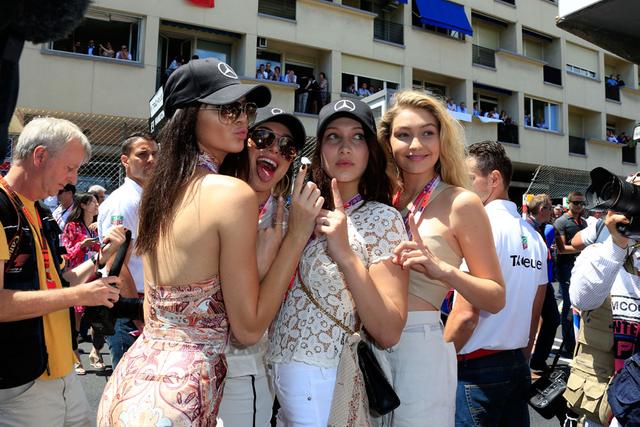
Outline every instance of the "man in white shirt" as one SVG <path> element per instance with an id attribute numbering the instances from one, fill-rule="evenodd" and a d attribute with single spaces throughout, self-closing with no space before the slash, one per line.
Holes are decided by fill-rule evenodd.
<path id="1" fill-rule="evenodd" d="M 488 141 L 470 145 L 467 163 L 472 179 L 473 191 L 480 196 L 489 216 L 506 289 L 506 306 L 495 315 L 476 309 L 461 296 L 456 294 L 453 309 L 447 321 L 444 338 L 455 343 L 458 354 L 458 384 L 456 402 L 456 426 L 495 426 L 506 425 L 529 426 L 529 420 L 527 404 L 530 379 L 528 361 L 537 327 L 547 285 L 547 247 L 538 232 L 520 216 L 514 203 L 508 200 L 508 188 L 512 173 L 512 165 L 502 146 L 498 142 Z M 460 269 L 466 269 L 465 263 Z"/>
<path id="2" fill-rule="evenodd" d="M 57 198 L 59 204 L 52 213 L 55 220 L 60 228 L 60 230 L 64 230 L 67 220 L 74 206 L 74 198 L 76 190 L 75 185 L 69 183 L 65 185 L 63 189 L 59 190 Z"/>
<path id="3" fill-rule="evenodd" d="M 124 183 L 109 196 L 99 207 L 98 220 L 98 231 L 100 238 L 113 226 L 122 225 L 127 229 L 131 230 L 132 236 L 131 248 L 134 248 L 138 230 L 138 212 L 142 191 L 142 187 L 154 168 L 158 147 L 156 142 L 151 135 L 144 133 L 134 133 L 125 140 L 121 147 L 121 162 L 124 167 L 126 176 Z M 121 357 L 133 343 L 141 330 L 142 324 L 128 319 L 117 319 L 115 327 L 116 331 L 115 335 L 106 338 L 110 348 L 114 369 Z M 132 249 L 128 261 L 123 268 L 120 276 L 123 281 L 121 292 L 122 297 L 135 298 L 144 292 L 144 286 L 143 265 L 141 257 L 137 256 Z"/>

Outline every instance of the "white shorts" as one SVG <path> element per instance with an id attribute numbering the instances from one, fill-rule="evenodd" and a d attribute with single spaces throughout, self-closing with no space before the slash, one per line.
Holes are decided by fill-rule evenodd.
<path id="1" fill-rule="evenodd" d="M 277 427 L 327 427 L 337 372 L 337 368 L 323 368 L 298 362 L 290 362 L 288 363 L 277 363 L 273 365 L 274 387 L 280 406 L 277 418 Z"/>
<path id="2" fill-rule="evenodd" d="M 269 384 L 269 378 L 263 373 L 256 375 L 248 375 L 230 378 L 225 379 L 223 398 L 220 405 L 218 415 L 218 426 L 223 427 L 246 426 L 269 427 L 273 408 L 274 396 Z"/>
<path id="3" fill-rule="evenodd" d="M 64 377 L 51 380 L 36 380 L 21 386 L 7 389 L 0 389 L 0 424 L 4 427 L 45 426 L 58 427 L 84 427 L 96 424 L 91 418 L 90 409 L 83 388 L 74 371 Z"/>
<path id="4" fill-rule="evenodd" d="M 439 311 L 418 311 L 408 313 L 408 318 L 399 343 L 386 351 L 378 351 L 376 355 L 384 355 L 390 364 L 394 388 L 400 399 L 402 405 L 391 414 L 391 426 L 398 427 L 425 426 L 425 420 L 437 421 L 437 426 L 448 427 L 455 424 L 455 406 L 457 382 L 457 362 L 455 348 L 452 343 L 445 343 L 443 336 L 443 328 Z"/>

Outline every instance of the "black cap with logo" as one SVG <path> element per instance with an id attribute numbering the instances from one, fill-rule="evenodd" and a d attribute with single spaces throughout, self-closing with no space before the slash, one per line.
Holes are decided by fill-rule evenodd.
<path id="1" fill-rule="evenodd" d="M 340 117 L 349 117 L 361 123 L 366 133 L 376 135 L 376 124 L 370 107 L 362 101 L 355 99 L 339 99 L 326 105 L 320 110 L 318 118 L 317 135 L 318 139 L 320 139 L 327 125 L 333 120 Z"/>
<path id="2" fill-rule="evenodd" d="M 247 102 L 253 102 L 259 107 L 264 107 L 271 101 L 271 94 L 269 88 L 263 85 L 241 83 L 235 71 L 227 64 L 214 58 L 192 60 L 175 70 L 170 76 L 164 88 L 164 112 L 170 117 L 177 109 L 200 103 L 215 105 L 223 105 L 231 103 L 245 96 Z"/>
<path id="3" fill-rule="evenodd" d="M 267 122 L 275 122 L 283 124 L 290 131 L 298 149 L 301 150 L 305 144 L 306 138 L 306 132 L 304 126 L 298 118 L 291 114 L 277 107 L 266 107 L 258 110 L 256 119 L 250 130 L 252 130 Z"/>

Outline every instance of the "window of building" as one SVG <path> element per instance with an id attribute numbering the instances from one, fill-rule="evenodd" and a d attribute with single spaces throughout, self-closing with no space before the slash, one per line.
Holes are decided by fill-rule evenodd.
<path id="1" fill-rule="evenodd" d="M 569 42 L 566 42 L 566 71 L 591 78 L 597 78 L 598 74 L 598 67 L 599 61 L 597 52 Z"/>
<path id="2" fill-rule="evenodd" d="M 525 97 L 524 105 L 525 115 L 525 126 L 530 127 L 534 127 L 540 129 L 555 131 L 560 131 L 560 113 L 561 115 L 560 105 L 550 102 L 528 97 Z"/>
<path id="3" fill-rule="evenodd" d="M 230 63 L 231 50 L 231 46 L 229 44 L 221 43 L 209 40 L 198 39 L 196 43 L 196 48 L 193 53 L 201 59 L 208 58 L 215 58 L 226 63 Z"/>
<path id="4" fill-rule="evenodd" d="M 480 115 L 484 115 L 485 113 L 489 113 L 493 111 L 500 113 L 499 104 L 498 98 L 492 97 L 482 93 L 474 92 L 474 105 L 478 108 Z"/>
<path id="5" fill-rule="evenodd" d="M 67 38 L 49 43 L 49 48 L 53 50 L 75 53 L 80 55 L 104 57 L 135 61 L 141 61 L 140 43 L 142 23 L 141 18 L 103 11 L 90 9 L 87 13 L 83 21 Z"/>
<path id="6" fill-rule="evenodd" d="M 391 82 L 367 77 L 343 73 L 342 76 L 342 92 L 348 93 L 361 96 L 369 96 L 381 90 L 389 89 L 398 90 L 399 84 L 395 82 Z"/>

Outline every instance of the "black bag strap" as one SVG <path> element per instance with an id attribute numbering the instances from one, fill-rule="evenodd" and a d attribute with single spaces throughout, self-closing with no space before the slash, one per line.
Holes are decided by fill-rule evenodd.
<path id="1" fill-rule="evenodd" d="M 560 356 L 561 353 L 565 343 L 564 337 L 563 339 L 556 355 L 550 368 L 550 372 L 553 372 L 555 369 L 559 360 Z"/>
<path id="2" fill-rule="evenodd" d="M 9 225 L 17 220 L 16 227 L 16 233 L 12 236 L 7 235 L 7 242 L 9 250 L 9 260 L 4 263 L 4 274 L 10 268 L 18 254 L 19 242 L 22 236 L 22 217 L 22 213 L 1 186 L 0 188 L 0 211 L 3 215 L 0 215 L 0 220 L 3 226 Z"/>
<path id="3" fill-rule="evenodd" d="M 602 231 L 605 226 L 605 223 L 603 218 L 599 218 L 596 225 L 596 235 L 594 241 L 594 243 L 597 242 L 598 238 Z"/>

